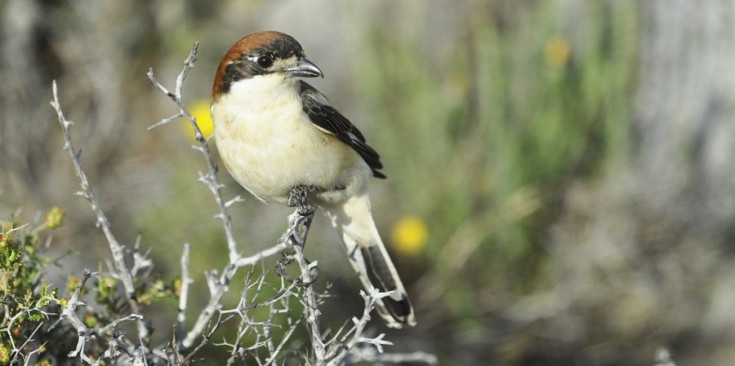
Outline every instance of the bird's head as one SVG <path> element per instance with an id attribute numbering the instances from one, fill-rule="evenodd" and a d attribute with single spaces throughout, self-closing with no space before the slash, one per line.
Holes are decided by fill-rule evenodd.
<path id="1" fill-rule="evenodd" d="M 300 44 L 292 37 L 284 33 L 273 31 L 264 31 L 247 35 L 235 43 L 223 57 L 217 70 L 212 91 L 212 95 L 215 100 L 221 93 L 227 93 L 234 82 L 245 79 L 274 74 L 283 76 L 284 78 L 297 77 L 314 77 L 323 76 L 321 70 L 304 56 L 304 52 Z"/>

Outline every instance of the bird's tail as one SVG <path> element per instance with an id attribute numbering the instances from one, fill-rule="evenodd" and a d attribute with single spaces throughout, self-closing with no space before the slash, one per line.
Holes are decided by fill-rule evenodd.
<path id="1" fill-rule="evenodd" d="M 412 326 L 416 324 L 414 312 L 404 287 L 392 261 L 381 239 L 372 217 L 368 194 L 364 194 L 353 196 L 339 204 L 333 206 L 325 207 L 325 212 L 341 236 L 351 264 L 358 276 L 364 288 L 368 291 L 372 286 L 382 292 L 394 292 L 389 296 L 376 301 L 376 309 L 387 325 L 393 328 L 401 328 L 407 325 Z"/>

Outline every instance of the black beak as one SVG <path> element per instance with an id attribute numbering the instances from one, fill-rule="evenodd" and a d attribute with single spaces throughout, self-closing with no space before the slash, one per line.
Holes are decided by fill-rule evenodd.
<path id="1" fill-rule="evenodd" d="M 284 72 L 290 77 L 316 77 L 320 76 L 323 77 L 321 70 L 312 62 L 305 58 L 302 57 L 298 59 L 298 62 L 295 66 L 284 69 Z"/>

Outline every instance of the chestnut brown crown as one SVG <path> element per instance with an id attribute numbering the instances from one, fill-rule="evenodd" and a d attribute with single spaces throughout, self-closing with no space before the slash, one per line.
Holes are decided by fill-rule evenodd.
<path id="1" fill-rule="evenodd" d="M 284 73 L 290 77 L 311 77 L 322 76 L 321 70 L 315 65 L 306 59 L 301 45 L 292 37 L 284 33 L 273 31 L 262 31 L 245 36 L 234 44 L 226 53 L 219 64 L 215 77 L 212 92 L 212 96 L 214 100 L 223 93 L 229 92 L 231 85 L 240 80 L 273 73 Z"/>

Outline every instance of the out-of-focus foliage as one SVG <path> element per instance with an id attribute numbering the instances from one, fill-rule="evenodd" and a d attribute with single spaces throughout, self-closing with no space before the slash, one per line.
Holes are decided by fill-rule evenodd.
<path id="1" fill-rule="evenodd" d="M 668 346 L 679 364 L 717 364 L 735 349 L 734 280 L 732 248 L 735 213 L 735 123 L 735 78 L 729 68 L 735 61 L 734 11 L 732 1 L 537 1 L 487 0 L 456 2 L 334 1 L 79 1 L 1 0 L 0 135 L 0 210 L 35 210 L 55 204 L 67 208 L 68 216 L 59 236 L 90 255 L 80 261 L 93 269 L 106 253 L 83 201 L 70 194 L 77 188 L 71 168 L 61 155 L 61 142 L 50 106 L 50 79 L 58 78 L 68 116 L 78 116 L 83 161 L 119 234 L 132 244 L 137 235 L 166 263 L 157 268 L 175 272 L 182 243 L 192 243 L 192 274 L 221 266 L 226 251 L 210 199 L 195 177 L 203 168 L 184 128 L 145 129 L 172 111 L 144 77 L 149 65 L 174 76 L 193 41 L 201 41 L 199 61 L 189 78 L 187 92 L 194 101 L 208 98 L 214 70 L 223 52 L 243 34 L 270 28 L 292 34 L 327 75 L 323 80 L 309 80 L 361 129 L 383 158 L 389 179 L 373 184 L 373 210 L 385 240 L 390 243 L 417 310 L 418 328 L 391 333 L 397 351 L 436 350 L 444 365 L 653 364 L 654 349 Z M 359 308 L 358 285 L 350 275 L 332 232 L 319 233 L 317 221 L 306 251 L 320 262 L 320 281 L 332 281 L 337 299 L 325 306 L 347 315 Z M 239 236 L 253 251 L 273 243 L 284 227 L 286 210 L 262 205 L 229 180 L 226 193 L 245 196 L 247 202 L 233 206 Z M 202 276 L 193 285 L 206 292 Z"/>
<path id="2" fill-rule="evenodd" d="M 52 241 L 49 231 L 62 227 L 65 212 L 58 207 L 54 207 L 44 215 L 42 224 L 33 226 L 16 218 L 0 222 L 0 360 L 3 365 L 67 365 L 79 363 L 79 358 L 69 356 L 76 349 L 78 334 L 70 322 L 62 317 L 62 308 L 68 308 L 71 296 L 81 284 L 81 278 L 69 275 L 65 290 L 59 283 L 47 283 L 52 268 L 61 266 L 61 258 L 51 259 L 44 255 Z M 94 301 L 85 302 L 77 314 L 88 328 L 101 332 L 100 321 L 106 325 L 130 313 L 123 296 L 116 286 L 118 280 L 108 275 L 95 278 L 96 285 L 92 291 Z M 141 304 L 150 305 L 154 300 L 169 299 L 174 297 L 168 286 L 160 280 L 154 280 L 153 284 L 138 283 L 136 296 Z M 95 359 L 104 358 L 109 361 L 108 346 L 100 337 L 91 337 L 91 341 L 86 344 L 85 354 Z M 89 289 L 82 287 L 79 295 L 87 295 Z M 110 328 L 110 333 L 121 331 Z"/>
<path id="3" fill-rule="evenodd" d="M 66 361 L 66 349 L 73 349 L 74 341 L 65 336 L 70 330 L 68 326 L 55 324 L 59 317 L 59 307 L 64 305 L 64 299 L 58 296 L 58 290 L 45 281 L 46 267 L 55 264 L 56 260 L 47 259 L 41 252 L 41 234 L 48 229 L 56 229 L 62 224 L 63 211 L 56 206 L 45 215 L 45 222 L 31 230 L 29 224 L 20 224 L 11 220 L 0 222 L 0 305 L 0 364 L 33 364 L 44 361 Z M 59 349 L 49 349 L 44 346 L 49 342 L 58 345 Z"/>

